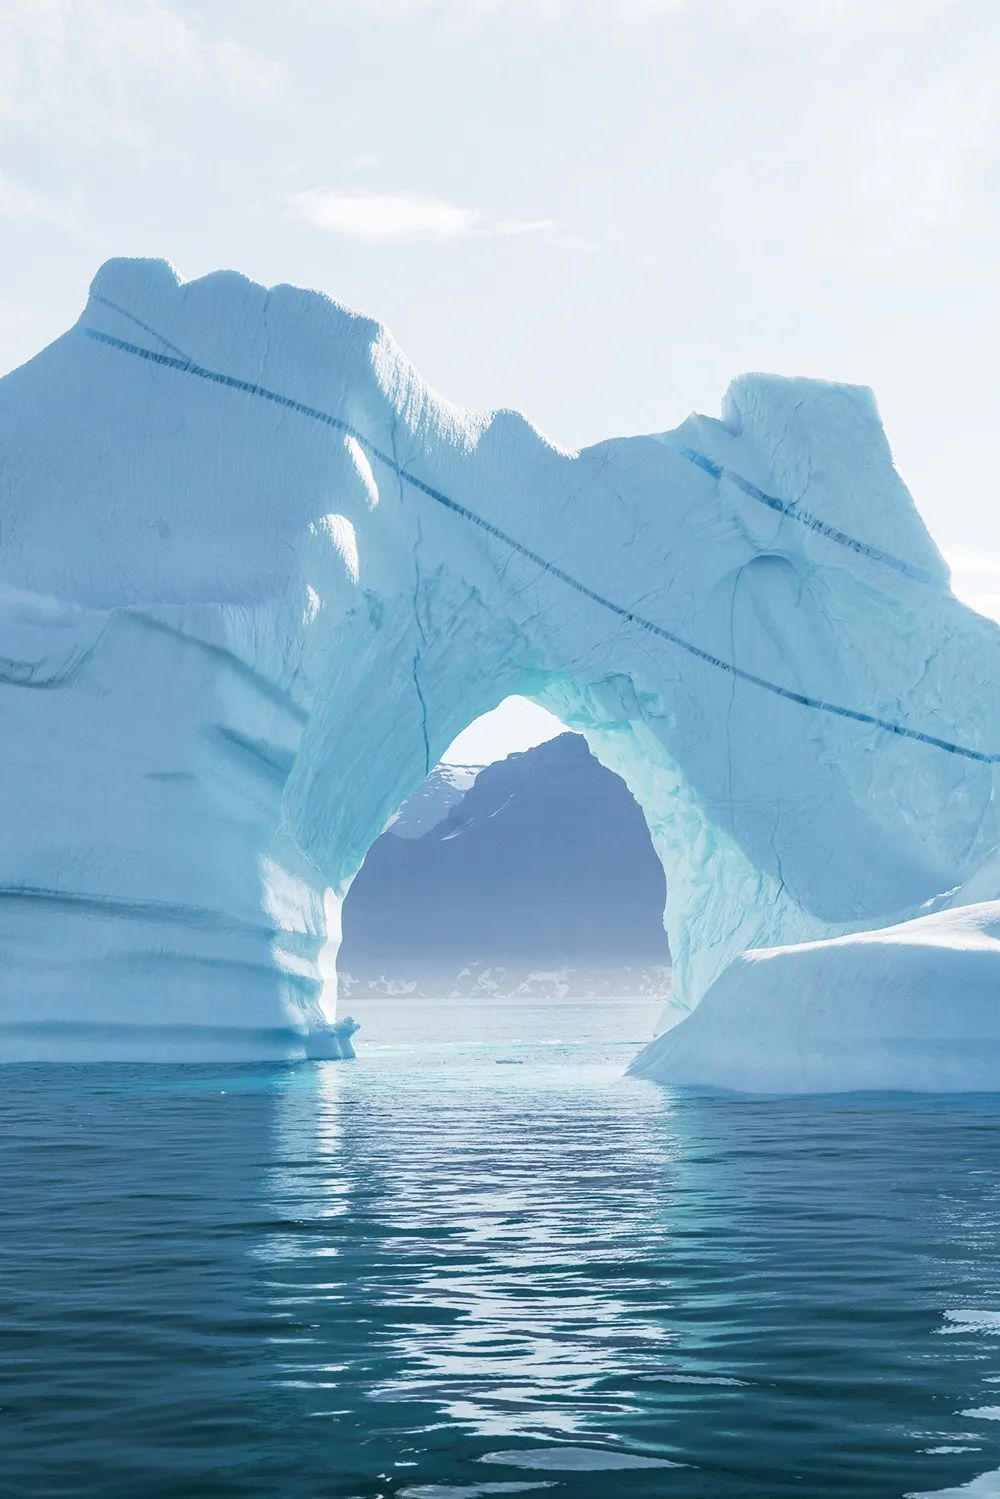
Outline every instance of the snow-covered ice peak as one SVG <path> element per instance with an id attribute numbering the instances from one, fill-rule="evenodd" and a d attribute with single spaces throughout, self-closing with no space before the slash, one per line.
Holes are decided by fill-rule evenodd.
<path id="1" fill-rule="evenodd" d="M 438 826 L 453 813 L 475 781 L 482 767 L 442 763 L 436 766 L 400 809 L 390 817 L 384 830 L 403 840 L 417 840 Z"/>
<path id="2" fill-rule="evenodd" d="M 313 292 L 259 286 L 229 271 L 184 284 L 164 262 L 114 260 L 100 270 L 78 325 L 0 384 L 2 687 L 6 734 L 0 917 L 4 1053 L 127 1050 L 296 1051 L 305 1032 L 333 1014 L 339 903 L 371 842 L 463 728 L 514 692 L 534 699 L 583 732 L 597 755 L 625 778 L 643 809 L 666 873 L 677 1007 L 690 1007 L 737 954 L 897 922 L 975 877 L 996 844 L 998 630 L 951 597 L 946 569 L 893 465 L 871 393 L 861 388 L 748 374 L 732 385 L 719 420 L 693 416 L 672 433 L 609 440 L 574 454 L 557 449 L 515 412 L 466 414 L 428 390 L 382 327 Z"/>

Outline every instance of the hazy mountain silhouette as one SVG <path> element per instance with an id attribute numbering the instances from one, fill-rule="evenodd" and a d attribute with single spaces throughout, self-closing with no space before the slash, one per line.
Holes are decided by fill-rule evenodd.
<path id="1" fill-rule="evenodd" d="M 669 954 L 663 927 L 664 877 L 641 812 L 622 780 L 599 764 L 580 736 L 569 733 L 480 770 L 439 766 L 373 846 L 344 904 L 344 939 L 339 962 L 343 991 L 410 992 L 418 996 L 533 993 L 629 994 L 662 992 L 668 976 Z"/>

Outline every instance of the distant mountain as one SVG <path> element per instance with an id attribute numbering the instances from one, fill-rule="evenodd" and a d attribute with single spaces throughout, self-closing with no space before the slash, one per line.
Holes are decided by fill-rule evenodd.
<path id="1" fill-rule="evenodd" d="M 431 772 L 416 791 L 390 820 L 385 830 L 391 832 L 396 838 L 411 839 L 420 838 L 439 824 L 462 800 L 465 794 L 472 786 L 483 767 L 451 765 L 442 763 Z"/>
<path id="2" fill-rule="evenodd" d="M 641 812 L 622 780 L 599 764 L 580 735 L 568 734 L 484 768 L 441 766 L 432 773 L 373 846 L 345 901 L 339 968 L 343 993 L 378 992 L 424 996 L 660 994 L 666 990 L 670 959 L 662 923 L 665 881 Z"/>

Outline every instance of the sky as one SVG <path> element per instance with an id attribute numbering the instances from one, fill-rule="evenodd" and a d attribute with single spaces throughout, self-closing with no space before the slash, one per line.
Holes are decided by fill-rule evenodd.
<path id="1" fill-rule="evenodd" d="M 613 435 L 671 429 L 693 409 L 716 414 L 728 381 L 747 369 L 861 382 L 874 387 L 899 468 L 956 572 L 956 587 L 993 613 L 1000 598 L 1000 506 L 993 452 L 1000 301 L 1000 5 L 994 0 L 281 0 L 0 0 L 0 370 L 17 365 L 76 320 L 97 265 L 112 255 L 162 255 L 189 278 L 229 266 L 268 284 L 284 281 L 317 288 L 386 322 L 427 381 L 461 406 L 521 408 L 552 439 L 571 449 Z M 512 705 L 462 738 L 451 754 L 476 763 L 558 727 L 532 705 Z"/>

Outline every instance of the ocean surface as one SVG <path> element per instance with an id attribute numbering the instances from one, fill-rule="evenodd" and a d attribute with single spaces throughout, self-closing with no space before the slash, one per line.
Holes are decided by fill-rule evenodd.
<path id="1" fill-rule="evenodd" d="M 652 1028 L 655 1007 L 639 1002 L 422 1005 L 373 1000 L 360 1007 L 359 1062 L 246 1066 L 19 1066 L 0 1069 L 0 1492 L 5 1498 L 144 1499 L 261 1495 L 274 1499 L 471 1499 L 491 1495 L 753 1499 L 928 1495 L 988 1499 L 1000 1495 L 1000 1099 L 877 1097 L 777 1100 L 681 1094 L 622 1076 L 629 1057 Z"/>

